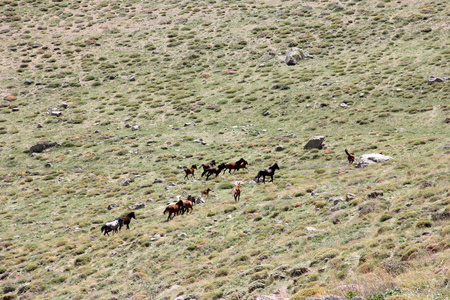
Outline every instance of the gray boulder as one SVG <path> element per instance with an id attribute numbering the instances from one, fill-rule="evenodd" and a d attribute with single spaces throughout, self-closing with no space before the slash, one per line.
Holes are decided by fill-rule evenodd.
<path id="1" fill-rule="evenodd" d="M 301 49 L 295 47 L 288 50 L 286 56 L 285 61 L 287 65 L 295 65 L 301 60 L 305 58 L 305 54 L 304 53 Z"/>
<path id="2" fill-rule="evenodd" d="M 323 136 L 314 136 L 310 138 L 310 139 L 304 147 L 304 149 L 323 149 L 325 137 Z"/>
<path id="3" fill-rule="evenodd" d="M 141 209 L 146 207 L 146 204 L 142 201 L 140 201 L 129 207 L 130 211 L 131 210 Z"/>
<path id="4" fill-rule="evenodd" d="M 360 157 L 358 163 L 357 162 L 356 168 L 362 168 L 374 163 L 380 163 L 393 159 L 392 157 L 381 154 L 371 153 L 373 154 L 365 154 Z"/>
<path id="5" fill-rule="evenodd" d="M 40 153 L 49 148 L 53 147 L 60 146 L 60 144 L 55 142 L 45 141 L 41 141 L 37 143 L 37 144 L 30 147 L 29 154 L 32 155 L 32 153 Z"/>

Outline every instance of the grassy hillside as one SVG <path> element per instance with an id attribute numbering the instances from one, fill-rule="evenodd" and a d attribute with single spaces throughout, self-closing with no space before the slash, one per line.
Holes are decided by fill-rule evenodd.
<path id="1" fill-rule="evenodd" d="M 449 30 L 450 4 L 445 1 L 379 1 L 357 0 L 329 1 L 198 1 L 0 0 L 0 279 L 0 293 L 4 299 L 176 299 L 254 299 L 259 295 L 277 294 L 282 297 L 296 299 L 330 294 L 371 299 L 450 299 L 450 198 L 449 171 L 450 143 Z M 194 179 L 184 180 L 183 166 L 237 161 L 241 156 L 250 163 L 247 170 L 223 174 L 206 182 L 197 169 Z M 192 215 L 178 216 L 168 222 L 162 211 L 178 195 L 197 195 L 208 187 L 214 190 L 204 204 L 196 206 Z M 138 210 L 130 228 L 110 237 L 100 234 L 101 225 L 131 211 L 130 206 L 142 200 L 147 206 Z M 344 148 L 359 155 L 380 152 L 395 159 L 360 169 L 348 164 Z M 277 162 L 280 166 L 273 183 L 250 183 L 258 171 Z M 284 62 L 286 51 L 295 46 L 311 56 L 290 67 Z M 325 135 L 326 150 L 304 150 L 303 146 L 312 135 Z M 37 154 L 30 153 L 30 147 L 44 140 L 62 144 Z M 242 181 L 241 201 L 235 204 L 230 192 L 236 181 Z M 431 75 L 443 80 L 429 82 Z M 108 211 L 109 204 L 119 205 Z M 378 197 L 368 196 L 378 190 Z"/>

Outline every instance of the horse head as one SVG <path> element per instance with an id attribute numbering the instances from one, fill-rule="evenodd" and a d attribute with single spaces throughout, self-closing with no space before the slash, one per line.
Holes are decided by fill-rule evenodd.
<path id="1" fill-rule="evenodd" d="M 132 218 L 136 219 L 136 217 L 134 212 L 130 212 L 127 216 L 131 219 Z"/>
<path id="2" fill-rule="evenodd" d="M 227 166 L 226 165 L 225 163 L 221 163 L 218 167 L 221 171 L 223 169 Z"/>
<path id="3" fill-rule="evenodd" d="M 269 169 L 275 170 L 279 170 L 280 169 L 277 163 L 276 163 Z"/>

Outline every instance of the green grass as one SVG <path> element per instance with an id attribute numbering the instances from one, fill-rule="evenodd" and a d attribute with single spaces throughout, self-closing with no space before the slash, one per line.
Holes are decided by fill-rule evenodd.
<path id="1" fill-rule="evenodd" d="M 446 26 L 450 5 L 426 0 L 415 3 L 355 1 L 274 1 L 270 2 L 214 1 L 144 2 L 0 0 L 1 21 L 0 74 L 0 261 L 0 274 L 9 274 L 0 283 L 0 294 L 3 298 L 64 299 L 173 299 L 180 295 L 187 299 L 240 299 L 280 292 L 287 298 L 298 299 L 326 294 L 360 295 L 370 299 L 384 299 L 396 295 L 421 299 L 449 299 L 448 272 L 449 155 L 448 118 L 450 89 L 447 80 L 428 85 L 429 76 L 447 77 L 450 55 Z M 205 180 L 196 169 L 195 178 L 184 180 L 183 166 L 236 161 L 242 157 L 250 163 L 247 169 Z M 193 215 L 178 216 L 168 223 L 162 210 L 179 195 L 198 195 L 209 186 L 213 190 L 205 204 L 195 206 Z M 131 229 L 110 237 L 100 234 L 101 225 L 127 213 L 138 200 L 147 204 L 131 222 Z M 395 159 L 359 170 L 348 165 L 345 147 L 357 155 L 382 152 Z M 250 184 L 257 172 L 277 162 L 280 166 L 273 183 Z M 295 67 L 284 64 L 284 52 L 295 45 L 314 58 L 300 61 Z M 62 144 L 31 157 L 28 148 L 45 139 Z M 306 150 L 302 148 L 313 135 L 325 135 L 326 150 Z M 236 204 L 230 192 L 236 181 L 242 182 L 242 200 Z M 336 203 L 331 198 L 346 198 L 347 193 L 356 194 L 353 200 Z M 370 200 L 367 195 L 373 191 L 383 191 L 383 196 Z M 112 202 L 119 207 L 108 211 Z"/>

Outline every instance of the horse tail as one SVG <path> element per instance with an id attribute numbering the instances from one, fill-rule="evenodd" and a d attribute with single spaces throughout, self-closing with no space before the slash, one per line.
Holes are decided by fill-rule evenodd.
<path id="1" fill-rule="evenodd" d="M 259 171 L 253 180 L 255 181 L 255 180 L 259 179 L 262 175 L 262 171 Z"/>
<path id="2" fill-rule="evenodd" d="M 167 206 L 164 211 L 163 214 L 166 214 L 164 213 L 169 212 L 169 207 Z"/>
<path id="3" fill-rule="evenodd" d="M 350 155 L 347 149 L 345 149 L 345 152 L 349 157 Z"/>
<path id="4" fill-rule="evenodd" d="M 103 225 L 101 228 L 101 229 L 102 234 L 105 230 L 106 232 L 106 225 Z"/>

